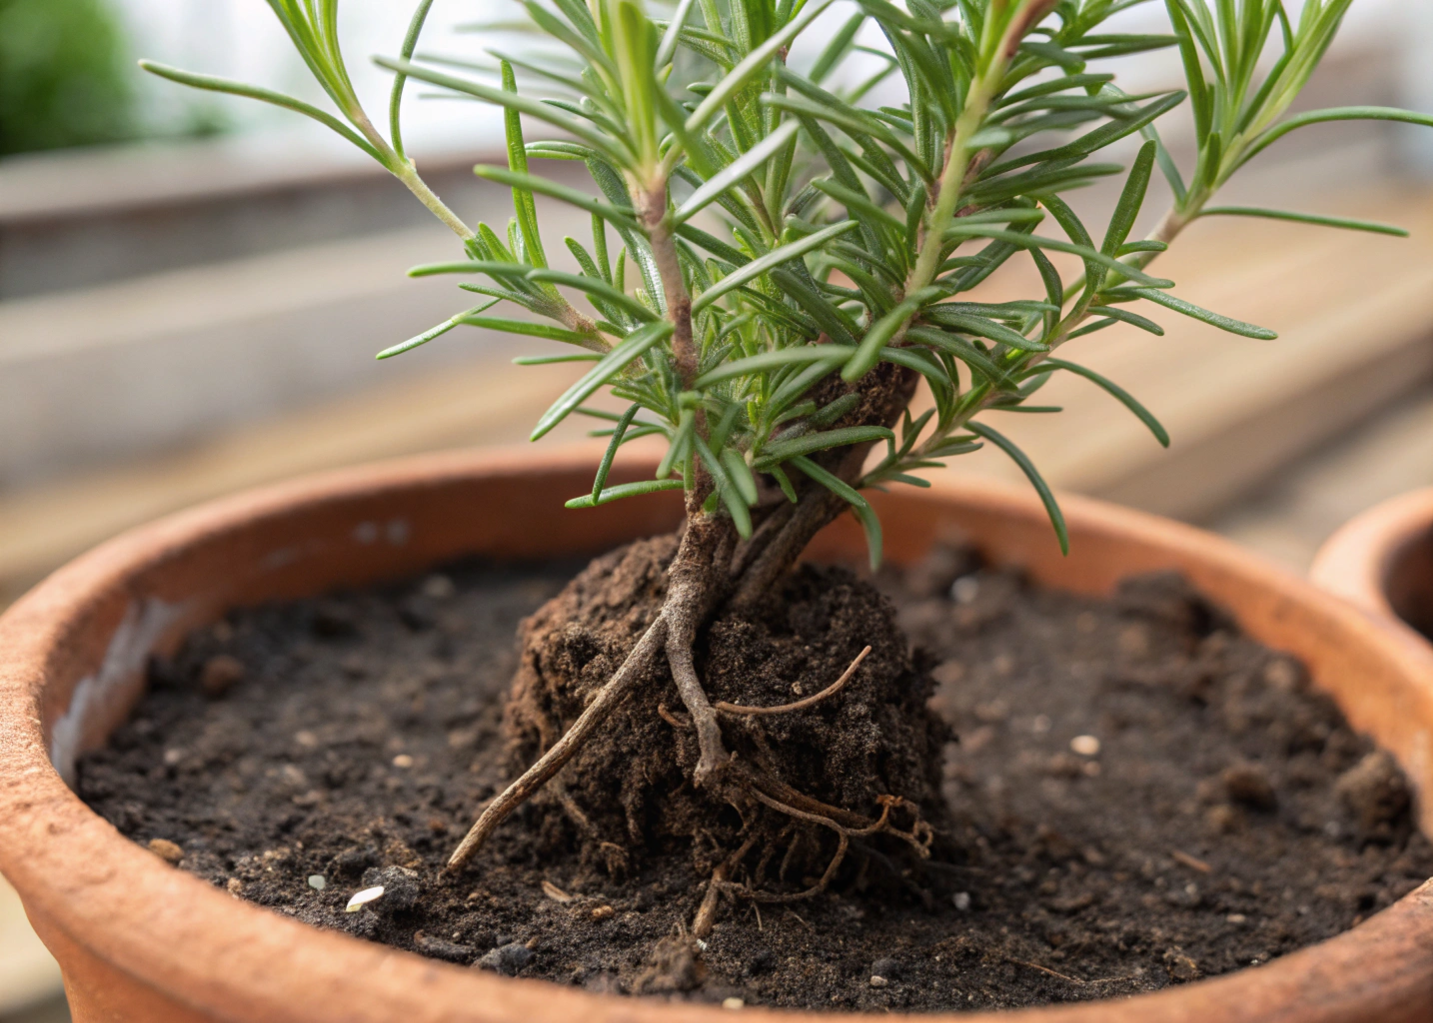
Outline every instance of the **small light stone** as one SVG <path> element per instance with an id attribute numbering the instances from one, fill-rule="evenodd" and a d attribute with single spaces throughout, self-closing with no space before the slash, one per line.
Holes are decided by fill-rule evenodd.
<path id="1" fill-rule="evenodd" d="M 449 577 L 441 574 L 435 574 L 425 579 L 421 588 L 422 594 L 432 600 L 444 600 L 449 599 L 456 595 L 457 590 L 455 585 Z"/>
<path id="2" fill-rule="evenodd" d="M 723 1000 L 722 1007 L 728 1010 L 739 1010 L 744 1008 L 744 999 L 737 997 L 730 997 Z"/>
<path id="3" fill-rule="evenodd" d="M 295 733 L 294 738 L 295 742 L 299 745 L 308 748 L 312 748 L 317 746 L 319 741 L 316 735 L 313 731 L 305 729 Z"/>
<path id="4" fill-rule="evenodd" d="M 218 654 L 208 659 L 200 670 L 200 684 L 204 692 L 212 698 L 219 698 L 232 687 L 244 678 L 246 669 L 243 663 L 233 656 L 225 654 Z"/>
<path id="5" fill-rule="evenodd" d="M 608 905 L 599 905 L 592 909 L 590 915 L 594 921 L 600 921 L 612 917 L 615 913 L 614 907 Z"/>
<path id="6" fill-rule="evenodd" d="M 889 986 L 889 980 L 883 976 L 877 975 L 872 975 L 869 980 L 869 985 L 873 988 L 883 988 Z"/>
<path id="7" fill-rule="evenodd" d="M 326 878 L 320 874 L 310 875 L 307 879 L 307 884 L 312 888 L 318 891 L 325 890 L 327 883 Z"/>
<path id="8" fill-rule="evenodd" d="M 954 907 L 961 912 L 966 912 L 970 910 L 972 903 L 970 894 L 967 892 L 959 892 L 954 894 L 953 899 Z"/>
<path id="9" fill-rule="evenodd" d="M 161 838 L 154 838 L 148 844 L 148 849 L 157 856 L 172 865 L 177 865 L 182 859 L 184 854 L 182 848 L 174 842 Z"/>
<path id="10" fill-rule="evenodd" d="M 515 976 L 530 963 L 534 956 L 533 952 L 521 943 L 509 942 L 488 952 L 474 965 L 479 968 L 490 970 L 506 976 Z"/>
<path id="11" fill-rule="evenodd" d="M 414 763 L 414 759 L 411 755 L 405 754 L 399 754 L 393 758 L 392 762 L 393 766 L 402 769 L 407 769 L 412 767 Z"/>
<path id="12" fill-rule="evenodd" d="M 1239 913 L 1231 913 L 1226 916 L 1226 921 L 1231 924 L 1240 925 L 1244 924 L 1247 921 L 1247 917 L 1243 914 Z"/>
<path id="13" fill-rule="evenodd" d="M 232 895 L 237 896 L 243 891 L 243 883 L 238 877 L 232 877 L 227 880 L 225 886 L 226 890 Z"/>
<path id="14" fill-rule="evenodd" d="M 1090 757 L 1097 756 L 1101 750 L 1101 742 L 1097 737 L 1090 735 L 1080 735 L 1073 738 L 1070 742 L 1070 749 L 1077 754 Z"/>
<path id="15" fill-rule="evenodd" d="M 177 748 L 166 749 L 163 755 L 163 763 L 167 766 L 176 766 L 183 758 L 184 754 L 182 750 Z"/>
<path id="16" fill-rule="evenodd" d="M 359 891 L 353 895 L 346 906 L 346 912 L 351 913 L 357 912 L 367 905 L 383 897 L 386 889 L 382 886 L 376 886 Z"/>
<path id="17" fill-rule="evenodd" d="M 977 597 L 979 593 L 980 585 L 978 577 L 972 574 L 959 578 L 952 584 L 950 592 L 953 599 L 958 603 L 964 605 L 972 603 Z"/>

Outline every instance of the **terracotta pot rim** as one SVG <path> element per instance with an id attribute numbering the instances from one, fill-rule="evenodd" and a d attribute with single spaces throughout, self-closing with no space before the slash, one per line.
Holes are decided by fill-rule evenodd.
<path id="1" fill-rule="evenodd" d="M 1433 486 L 1410 491 L 1369 508 L 1344 524 L 1320 547 L 1309 570 L 1309 577 L 1315 584 L 1349 601 L 1419 644 L 1427 644 L 1427 640 L 1403 622 L 1388 600 L 1386 584 L 1394 560 L 1409 544 L 1433 528 Z"/>
<path id="2" fill-rule="evenodd" d="M 613 1020 L 730 1019 L 719 1008 L 592 995 L 544 982 L 503 979 L 309 927 L 229 896 L 192 876 L 167 866 L 87 809 L 53 767 L 41 729 L 39 694 L 68 623 L 106 592 L 121 587 L 140 569 L 196 542 L 291 509 L 363 492 L 429 486 L 436 480 L 494 476 L 539 476 L 559 471 L 591 471 L 591 448 L 574 451 L 455 452 L 396 460 L 299 479 L 215 501 L 122 534 L 56 572 L 0 616 L 0 867 L 23 894 L 31 915 L 47 917 L 69 939 L 88 947 L 107 942 L 106 961 L 143 984 L 166 991 L 212 1019 L 229 1019 L 227 1006 L 258 997 L 273 1020 L 386 1020 L 609 1019 Z M 1419 698 L 1433 699 L 1433 657 L 1424 659 L 1328 594 L 1216 537 L 1183 525 L 1084 498 L 1061 497 L 1072 537 L 1130 535 L 1144 543 L 1185 553 L 1341 625 L 1353 640 L 1396 672 L 1427 683 Z M 1393 927 L 1415 927 L 1423 947 L 1433 948 L 1433 885 L 1432 881 L 1350 932 L 1261 967 L 1128 1000 L 1132 1018 L 1191 1019 L 1196 1004 L 1238 1005 L 1257 990 L 1295 991 L 1326 969 L 1346 971 L 1391 937 Z M 1043 514 L 1036 498 L 1020 489 L 946 476 L 932 491 L 903 496 L 900 501 L 969 502 L 1016 518 Z M 1111 1002 L 1066 1005 L 1005 1015 L 1003 1019 L 1092 1021 L 1116 1016 Z M 759 1020 L 830 1019 L 828 1015 L 748 1009 Z M 226 973 L 222 965 L 232 953 L 235 962 L 266 964 L 263 972 Z"/>

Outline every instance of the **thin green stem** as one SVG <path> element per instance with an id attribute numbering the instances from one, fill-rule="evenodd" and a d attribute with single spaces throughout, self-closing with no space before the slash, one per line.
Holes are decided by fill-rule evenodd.
<path id="1" fill-rule="evenodd" d="M 447 207 L 418 174 L 415 165 L 404 158 L 397 169 L 390 168 L 395 177 L 405 185 L 415 197 L 460 238 L 465 241 L 476 237 L 475 232 Z"/>

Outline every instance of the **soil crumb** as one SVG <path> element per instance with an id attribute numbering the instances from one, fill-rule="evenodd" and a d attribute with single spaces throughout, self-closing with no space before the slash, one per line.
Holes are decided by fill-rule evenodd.
<path id="1" fill-rule="evenodd" d="M 107 747 L 82 759 L 79 793 L 99 813 L 154 854 L 236 895 L 289 916 L 468 967 L 622 994 L 810 1009 L 923 1011 L 1006 1008 L 1129 995 L 1257 964 L 1345 930 L 1433 876 L 1433 846 L 1413 827 L 1409 786 L 1391 759 L 1354 734 L 1296 661 L 1258 645 L 1175 575 L 1138 577 L 1104 600 L 1033 588 L 1018 573 L 982 567 L 974 552 L 951 546 L 904 573 L 890 569 L 877 580 L 912 645 L 911 662 L 938 683 L 931 703 L 952 729 L 939 770 L 946 811 L 933 857 L 914 870 L 870 845 L 855 853 L 841 882 L 813 900 L 780 906 L 728 901 L 704 944 L 685 935 L 706 883 L 689 849 L 642 857 L 615 875 L 542 805 L 518 811 L 459 878 L 437 873 L 477 810 L 505 780 L 502 704 L 518 666 L 517 627 L 581 567 L 458 565 L 408 584 L 240 611 L 191 637 L 175 660 L 152 665 L 150 693 Z M 797 587 L 817 607 L 822 587 Z"/>

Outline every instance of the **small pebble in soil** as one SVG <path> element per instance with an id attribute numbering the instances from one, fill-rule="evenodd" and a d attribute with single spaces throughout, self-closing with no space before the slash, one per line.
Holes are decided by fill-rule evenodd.
<path id="1" fill-rule="evenodd" d="M 414 764 L 414 759 L 411 755 L 405 754 L 400 754 L 393 757 L 392 762 L 393 766 L 400 769 L 406 769 L 411 768 Z"/>
<path id="2" fill-rule="evenodd" d="M 422 594 L 430 600 L 441 601 L 453 598 L 458 592 L 452 579 L 445 575 L 435 574 L 426 579 L 422 585 Z"/>
<path id="3" fill-rule="evenodd" d="M 1394 759 L 1386 752 L 1379 750 L 1366 755 L 1353 767 L 1341 775 L 1335 785 L 1335 791 L 1340 799 L 1356 817 L 1366 834 L 1373 836 L 1387 830 L 1387 826 L 1407 810 L 1411 799 L 1406 781 Z"/>
<path id="4" fill-rule="evenodd" d="M 1090 735 L 1080 735 L 1073 738 L 1070 742 L 1070 747 L 1073 752 L 1080 755 L 1090 757 L 1098 755 L 1101 749 L 1101 742 L 1097 737 Z"/>
<path id="5" fill-rule="evenodd" d="M 172 865 L 177 865 L 182 860 L 184 855 L 183 850 L 179 845 L 169 840 L 161 838 L 155 838 L 150 841 L 147 846 L 150 852 Z"/>
<path id="6" fill-rule="evenodd" d="M 201 686 L 207 696 L 218 699 L 236 684 L 243 680 L 246 673 L 245 664 L 230 654 L 217 654 L 206 661 L 201 669 L 200 678 Z"/>
<path id="7" fill-rule="evenodd" d="M 728 1010 L 739 1010 L 744 1008 L 745 1003 L 743 999 L 738 997 L 728 997 L 723 1000 L 722 1007 Z"/>
<path id="8" fill-rule="evenodd" d="M 869 985 L 874 988 L 883 988 L 889 986 L 889 979 L 879 974 L 873 974 L 869 979 Z"/>
<path id="9" fill-rule="evenodd" d="M 899 979 L 901 967 L 898 961 L 891 957 L 881 957 L 872 962 L 871 971 L 873 977 L 880 977 L 889 981 Z"/>
<path id="10" fill-rule="evenodd" d="M 1230 766 L 1223 771 L 1221 778 L 1231 801 L 1259 811 L 1271 811 L 1277 807 L 1277 796 L 1266 771 L 1260 765 L 1253 763 L 1243 763 Z"/>
<path id="11" fill-rule="evenodd" d="M 954 894 L 952 900 L 954 907 L 961 912 L 968 912 L 971 908 L 972 903 L 970 893 L 961 891 Z"/>
<path id="12" fill-rule="evenodd" d="M 326 888 L 327 884 L 326 878 L 320 874 L 316 874 L 308 876 L 307 882 L 310 887 L 318 891 L 322 891 Z"/>
<path id="13" fill-rule="evenodd" d="M 534 958 L 534 953 L 523 944 L 512 942 L 493 949 L 479 959 L 476 965 L 480 968 L 491 970 L 507 976 L 516 976 Z"/>

